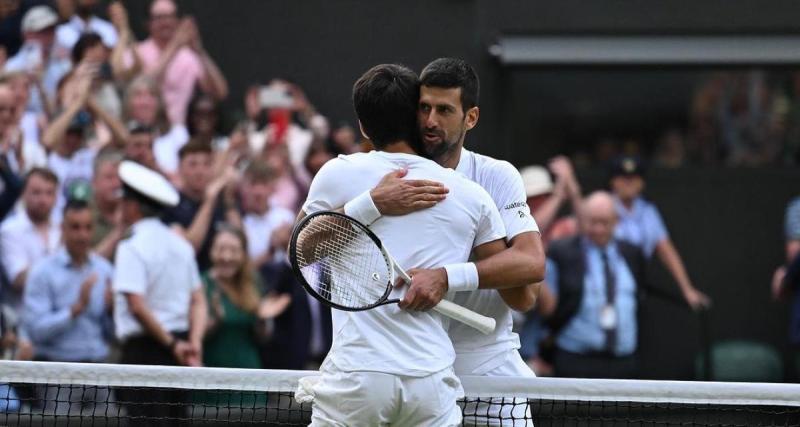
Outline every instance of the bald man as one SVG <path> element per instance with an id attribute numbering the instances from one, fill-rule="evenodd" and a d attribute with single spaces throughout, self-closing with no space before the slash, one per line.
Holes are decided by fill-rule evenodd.
<path id="1" fill-rule="evenodd" d="M 637 342 L 637 290 L 644 280 L 645 260 L 643 253 L 636 246 L 615 238 L 614 234 L 618 219 L 612 195 L 605 192 L 594 192 L 585 200 L 580 218 L 581 232 L 578 236 L 552 242 L 548 252 L 546 283 L 556 297 L 556 307 L 549 320 L 556 347 L 554 363 L 556 376 L 586 378 L 636 378 L 638 374 L 636 354 Z"/>

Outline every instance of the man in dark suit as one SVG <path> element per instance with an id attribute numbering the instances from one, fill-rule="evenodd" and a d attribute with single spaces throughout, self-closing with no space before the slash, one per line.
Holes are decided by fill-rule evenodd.
<path id="1" fill-rule="evenodd" d="M 596 192 L 587 197 L 581 211 L 581 233 L 577 236 L 552 242 L 549 248 L 547 264 L 547 285 L 556 297 L 557 303 L 549 318 L 549 323 L 555 342 L 555 372 L 557 376 L 593 378 L 636 378 L 638 374 L 636 355 L 637 339 L 637 294 L 644 281 L 645 259 L 639 248 L 613 237 L 618 218 L 612 197 L 607 192 Z"/>

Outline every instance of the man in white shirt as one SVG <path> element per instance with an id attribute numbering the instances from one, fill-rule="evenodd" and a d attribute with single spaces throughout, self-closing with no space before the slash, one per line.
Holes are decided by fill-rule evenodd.
<path id="1" fill-rule="evenodd" d="M 354 85 L 353 101 L 363 132 L 380 151 L 342 156 L 327 163 L 314 178 L 301 216 L 342 206 L 351 199 L 354 204 L 369 202 L 367 198 L 352 199 L 376 185 L 387 172 L 402 167 L 408 168 L 410 177 L 439 180 L 452 188 L 450 197 L 431 208 L 401 217 L 384 217 L 368 224 L 401 266 L 439 267 L 464 262 L 473 250 L 480 258 L 505 249 L 503 225 L 491 199 L 480 187 L 454 172 L 416 155 L 416 107 L 418 96 L 418 78 L 410 69 L 396 65 L 379 65 L 366 72 Z M 413 312 L 392 304 L 361 312 L 333 311 L 334 344 L 321 369 L 321 382 L 304 391 L 313 396 L 312 426 L 432 425 L 439 426 L 461 425 L 461 413 L 455 401 L 462 392 L 458 378 L 453 374 L 452 365 L 455 355 L 446 331 L 448 321 L 433 311 Z M 393 297 L 406 297 L 402 294 L 428 292 L 412 284 L 406 288 L 395 289 Z"/>
<path id="2" fill-rule="evenodd" d="M 115 294 L 114 317 L 117 338 L 121 341 L 121 362 L 128 364 L 172 365 L 201 366 L 202 340 L 205 329 L 207 306 L 192 246 L 161 222 L 158 216 L 165 206 L 176 206 L 179 199 L 178 193 L 162 175 L 131 161 L 123 161 L 118 169 L 123 186 L 122 214 L 124 223 L 131 225 L 131 237 L 120 242 L 116 252 L 113 288 Z M 170 425 L 170 418 L 177 419 L 185 417 L 183 405 L 164 405 L 157 402 L 182 403 L 187 396 L 177 392 L 128 390 L 122 400 L 136 403 L 128 407 L 129 414 L 145 425 Z"/>
<path id="3" fill-rule="evenodd" d="M 113 24 L 95 15 L 99 3 L 98 0 L 73 0 L 75 4 L 75 14 L 67 21 L 59 25 L 56 30 L 56 42 L 65 48 L 71 50 L 82 34 L 89 32 L 97 33 L 102 39 L 104 45 L 111 50 L 117 42 L 118 36 Z"/>
<path id="4" fill-rule="evenodd" d="M 535 376 L 516 351 L 520 348 L 519 337 L 512 330 L 511 308 L 525 312 L 534 306 L 539 285 L 529 285 L 543 280 L 544 254 L 537 226 L 526 203 L 526 195 L 520 175 L 510 163 L 472 152 L 463 148 L 466 133 L 477 124 L 479 113 L 478 105 L 479 82 L 474 69 L 461 59 L 440 58 L 427 65 L 421 75 L 419 110 L 419 125 L 426 154 L 442 166 L 454 169 L 478 184 L 489 193 L 500 212 L 507 234 L 508 249 L 490 258 L 478 261 L 476 267 L 467 267 L 473 263 L 442 269 L 413 271 L 415 280 L 435 288 L 450 289 L 469 283 L 474 292 L 458 292 L 453 301 L 498 321 L 494 333 L 483 335 L 454 321 L 448 330 L 458 357 L 454 365 L 456 375 L 516 376 Z M 433 186 L 400 179 L 404 171 L 385 177 L 381 185 L 370 192 L 374 208 L 354 213 L 357 218 L 374 218 L 382 215 L 401 215 L 434 205 L 438 191 Z M 521 425 L 519 420 L 530 419 L 526 404 L 505 405 L 467 402 L 464 411 L 466 424 L 493 425 Z M 422 295 L 407 304 L 412 308 L 427 309 L 437 302 Z M 426 195 L 428 204 L 415 203 Z"/>

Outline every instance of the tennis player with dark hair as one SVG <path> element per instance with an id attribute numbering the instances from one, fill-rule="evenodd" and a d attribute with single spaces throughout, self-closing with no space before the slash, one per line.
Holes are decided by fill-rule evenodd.
<path id="1" fill-rule="evenodd" d="M 420 83 L 414 72 L 400 65 L 378 65 L 365 73 L 354 85 L 353 100 L 362 131 L 372 142 L 378 151 L 341 156 L 325 164 L 313 181 L 300 217 L 320 211 L 336 209 L 373 187 L 390 171 L 406 167 L 411 178 L 441 182 L 451 189 L 451 196 L 431 208 L 407 216 L 387 216 L 366 224 L 379 238 L 401 267 L 418 266 L 431 268 L 464 262 L 472 251 L 480 258 L 505 249 L 502 221 L 488 194 L 477 185 L 460 175 L 418 155 L 417 107 Z M 333 346 L 322 367 L 319 382 L 300 391 L 298 398 L 313 394 L 312 426 L 362 426 L 385 425 L 414 426 L 443 426 L 460 425 L 462 418 L 456 399 L 463 393 L 459 382 L 452 369 L 455 353 L 446 331 L 449 321 L 434 311 L 419 312 L 404 310 L 394 303 L 359 312 L 333 311 Z M 415 288 L 414 282 L 409 286 L 392 290 L 392 297 L 401 298 L 403 293 Z M 355 201 L 371 203 L 367 196 Z"/>
<path id="2" fill-rule="evenodd" d="M 535 305 L 539 282 L 543 279 L 545 258 L 538 227 L 530 212 L 522 180 L 514 165 L 463 148 L 466 133 L 477 125 L 479 117 L 479 79 L 474 69 L 462 59 L 438 58 L 422 70 L 418 114 L 419 129 L 425 153 L 443 167 L 454 169 L 478 184 L 489 193 L 501 215 L 506 231 L 508 248 L 488 259 L 425 270 L 412 270 L 415 284 L 432 292 L 414 294 L 408 293 L 401 306 L 416 309 L 427 309 L 439 301 L 428 299 L 456 289 L 469 290 L 474 292 L 458 292 L 452 301 L 466 308 L 496 319 L 497 327 L 493 333 L 486 335 L 457 322 L 450 323 L 449 334 L 457 354 L 454 368 L 457 375 L 472 375 L 529 377 L 535 375 L 518 354 L 520 343 L 518 335 L 512 331 L 511 310 L 527 311 Z M 413 180 L 401 179 L 405 170 L 385 177 L 379 186 L 361 196 L 370 199 L 370 203 L 360 203 L 356 209 L 349 203 L 344 211 L 358 219 L 423 212 L 416 199 L 425 195 L 432 199 L 436 195 L 427 191 L 431 186 L 423 186 Z M 493 405 L 486 402 L 468 404 L 464 407 L 465 422 L 485 424 L 503 418 L 520 425 L 520 419 L 531 419 L 525 405 Z"/>

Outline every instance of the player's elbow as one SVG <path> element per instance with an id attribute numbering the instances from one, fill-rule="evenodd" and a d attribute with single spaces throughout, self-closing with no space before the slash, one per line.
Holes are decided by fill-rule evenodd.
<path id="1" fill-rule="evenodd" d="M 526 263 L 525 279 L 525 283 L 538 283 L 543 281 L 545 277 L 545 259 L 544 254 L 540 253 L 535 254 L 531 254 L 527 256 L 528 259 Z"/>

